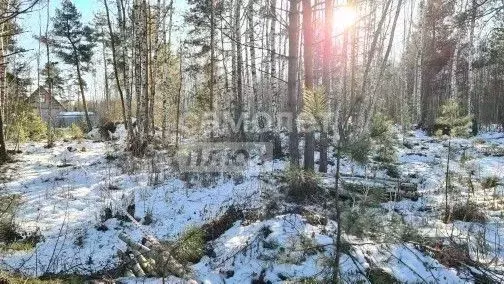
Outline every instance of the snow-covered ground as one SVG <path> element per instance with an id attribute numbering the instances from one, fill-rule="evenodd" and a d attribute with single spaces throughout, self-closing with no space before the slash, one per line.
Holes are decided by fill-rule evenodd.
<path id="1" fill-rule="evenodd" d="M 23 231 L 30 232 L 37 231 L 44 237 L 32 251 L 0 251 L 0 264 L 2 268 L 36 276 L 46 273 L 75 273 L 87 275 L 100 273 L 115 268 L 119 262 L 117 251 L 126 249 L 126 245 L 117 236 L 124 232 L 138 242 L 144 234 L 150 234 L 161 240 L 174 240 L 189 227 L 203 225 L 223 214 L 231 206 L 253 209 L 261 208 L 270 194 L 280 190 L 274 181 L 267 182 L 257 176 L 260 170 L 279 171 L 286 167 L 283 161 L 270 161 L 264 164 L 251 163 L 249 169 L 239 177 L 231 178 L 217 177 L 215 181 L 201 181 L 190 184 L 170 171 L 163 153 L 141 160 L 131 159 L 124 155 L 122 140 L 114 142 L 84 141 L 59 142 L 53 149 L 45 149 L 43 144 L 27 144 L 22 147 L 23 153 L 15 156 L 18 161 L 3 167 L 2 174 L 6 179 L 0 191 L 1 195 L 20 194 L 22 202 L 16 211 L 16 222 Z M 476 192 L 468 196 L 480 205 L 489 220 L 484 224 L 457 221 L 450 224 L 443 224 L 440 214 L 444 205 L 444 188 L 447 152 L 447 142 L 429 137 L 419 131 L 403 138 L 410 147 L 398 146 L 398 165 L 403 179 L 418 183 L 421 196 L 417 201 L 405 200 L 383 203 L 384 217 L 399 215 L 405 223 L 416 228 L 425 237 L 469 239 L 471 256 L 477 257 L 494 269 L 504 268 L 504 247 L 503 204 L 495 200 L 504 196 L 504 157 L 483 155 L 488 147 L 504 149 L 504 135 L 497 133 L 486 133 L 472 139 L 455 139 L 451 142 L 453 155 L 450 170 L 459 173 L 459 177 L 453 179 L 454 189 L 450 196 L 453 202 L 466 201 L 469 193 L 464 177 L 472 176 Z M 334 250 L 334 238 L 337 224 L 330 219 L 325 225 L 313 224 L 302 215 L 288 214 L 252 223 L 235 222 L 231 228 L 211 243 L 215 255 L 203 257 L 200 262 L 192 266 L 194 278 L 209 283 L 242 283 L 257 279 L 276 283 L 288 280 L 312 279 L 321 281 L 330 275 Z M 442 265 L 434 256 L 411 243 L 392 242 L 382 243 L 374 240 L 344 234 L 343 239 L 351 246 L 340 259 L 342 278 L 349 283 L 360 281 L 367 283 L 366 271 L 378 268 L 404 283 L 469 283 L 475 281 L 466 268 L 459 270 Z M 385 178 L 385 171 L 370 166 L 364 167 L 345 159 L 341 167 L 343 174 Z M 116 217 L 103 219 L 107 207 L 119 214 L 134 203 L 134 216 L 140 223 L 128 222 Z M 482 191 L 479 181 L 492 176 L 498 177 L 501 184 L 496 190 Z M 485 239 L 485 254 L 478 250 L 478 240 Z M 334 167 L 330 167 L 330 172 L 324 179 L 329 185 L 334 174 Z M 148 214 L 154 221 L 147 225 L 142 224 Z M 459 159 L 465 151 L 466 161 Z M 139 279 L 128 279 L 133 284 Z M 151 279 L 152 284 L 162 280 Z"/>

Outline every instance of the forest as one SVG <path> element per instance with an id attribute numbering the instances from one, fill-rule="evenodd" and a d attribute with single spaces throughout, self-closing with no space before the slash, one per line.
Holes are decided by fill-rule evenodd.
<path id="1" fill-rule="evenodd" d="M 0 284 L 102 283 L 504 283 L 504 0 L 0 0 Z"/>

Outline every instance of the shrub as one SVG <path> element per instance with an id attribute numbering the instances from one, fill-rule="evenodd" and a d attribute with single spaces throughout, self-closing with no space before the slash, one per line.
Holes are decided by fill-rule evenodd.
<path id="1" fill-rule="evenodd" d="M 499 180 L 499 178 L 495 176 L 491 176 L 493 177 L 488 177 L 484 179 L 481 183 L 482 187 L 485 189 L 489 189 L 497 187 Z"/>
<path id="2" fill-rule="evenodd" d="M 83 139 L 84 137 L 84 133 L 81 127 L 78 125 L 74 123 L 73 123 L 70 128 L 70 134 L 73 140 L 74 139 Z"/>
<path id="3" fill-rule="evenodd" d="M 152 224 L 154 220 L 152 210 L 148 210 L 145 214 L 144 220 L 143 221 L 143 225 L 148 225 Z"/>
<path id="4" fill-rule="evenodd" d="M 363 138 L 354 140 L 346 146 L 344 150 L 346 154 L 348 154 L 351 158 L 351 159 L 360 164 L 366 164 L 368 161 L 368 157 L 372 147 L 370 139 L 366 137 Z"/>
<path id="5" fill-rule="evenodd" d="M 0 223 L 0 243 L 10 244 L 18 240 L 22 239 L 22 236 L 17 232 L 17 228 L 15 224 L 12 220 L 1 220 Z"/>
<path id="6" fill-rule="evenodd" d="M 468 222 L 475 222 L 484 223 L 487 219 L 484 213 L 480 209 L 480 208 L 476 203 L 472 202 L 468 202 L 466 203 L 459 203 L 454 206 L 451 217 L 452 220 L 456 220 Z"/>
<path id="7" fill-rule="evenodd" d="M 321 192 L 321 188 L 319 186 L 320 178 L 315 172 L 311 171 L 306 171 L 299 168 L 289 168 L 286 173 L 285 176 L 288 187 L 288 195 L 295 201 L 299 202 L 304 201 L 309 197 Z"/>
<path id="8" fill-rule="evenodd" d="M 18 240 L 22 239 L 22 237 L 18 232 L 16 224 L 14 222 L 14 213 L 20 202 L 20 195 L 8 195 L 6 196 L 0 196 L 0 243 L 10 244 Z"/>
<path id="9" fill-rule="evenodd" d="M 4 220 L 0 220 L 0 249 L 4 249 L 18 251 L 30 250 L 35 247 L 37 243 L 41 241 L 42 237 L 38 231 L 30 233 L 19 232 L 19 228 L 12 220 L 8 221 Z"/>
<path id="10" fill-rule="evenodd" d="M 13 284 L 65 284 L 63 283 L 70 284 L 77 284 L 84 283 L 83 277 L 70 275 L 66 276 L 55 276 L 57 275 L 46 276 L 39 278 L 28 278 L 20 275 L 8 274 L 6 272 L 0 271 L 0 283 Z"/>
<path id="11" fill-rule="evenodd" d="M 396 283 L 400 283 L 394 276 L 382 269 L 377 267 L 372 267 L 374 268 L 369 268 L 367 271 L 369 281 L 372 283 L 387 283 L 391 284 Z"/>
<path id="12" fill-rule="evenodd" d="M 372 119 L 372 123 L 370 131 L 370 137 L 374 139 L 381 139 L 385 136 L 389 136 L 388 135 L 391 131 L 392 125 L 392 121 L 387 118 L 386 116 L 381 113 L 377 113 Z"/>
<path id="13" fill-rule="evenodd" d="M 343 212 L 341 220 L 342 227 L 345 233 L 360 238 L 371 237 L 372 233 L 370 232 L 377 232 L 382 227 L 380 222 L 378 218 L 378 213 L 362 208 L 358 208 L 361 210 L 353 211 L 355 210 L 347 211 Z"/>
<path id="14" fill-rule="evenodd" d="M 32 112 L 29 117 L 28 138 L 32 141 L 40 141 L 46 138 L 47 130 L 47 126 L 40 116 L 37 115 Z"/>
<path id="15" fill-rule="evenodd" d="M 22 235 L 18 234 L 20 238 L 13 242 L 9 243 L 4 247 L 9 250 L 20 251 L 27 251 L 32 249 L 35 248 L 36 244 L 40 242 L 43 238 L 37 230 L 36 232 L 28 233 Z"/>
<path id="16" fill-rule="evenodd" d="M 399 170 L 397 166 L 393 164 L 388 164 L 385 166 L 386 172 L 386 173 L 389 177 L 394 178 L 400 178 L 401 175 L 400 174 Z"/>
<path id="17" fill-rule="evenodd" d="M 205 232 L 201 228 L 193 227 L 186 230 L 179 239 L 174 244 L 172 253 L 177 260 L 184 264 L 191 263 L 197 263 L 203 257 L 205 249 Z"/>
<path id="18" fill-rule="evenodd" d="M 443 131 L 437 131 L 436 135 L 439 136 L 445 135 L 459 137 L 465 137 L 469 136 L 472 123 L 472 117 L 463 115 L 463 109 L 457 100 L 453 99 L 448 99 L 442 106 L 440 115 L 435 122 L 440 125 L 444 125 L 446 130 L 443 134 Z"/>
<path id="19" fill-rule="evenodd" d="M 397 138 L 395 133 L 394 133 L 392 121 L 388 119 L 384 114 L 378 113 L 373 118 L 370 132 L 370 136 L 373 140 L 375 145 L 377 155 L 375 158 L 376 161 L 386 163 L 393 163 L 396 159 L 396 146 L 395 148 Z"/>
<path id="20" fill-rule="evenodd" d="M 47 131 L 47 125 L 42 121 L 41 117 L 34 112 L 29 106 L 22 104 L 14 111 L 11 116 L 10 121 L 6 126 L 5 133 L 6 139 L 13 141 L 18 144 L 28 141 L 38 141 L 42 140 L 46 137 Z"/>

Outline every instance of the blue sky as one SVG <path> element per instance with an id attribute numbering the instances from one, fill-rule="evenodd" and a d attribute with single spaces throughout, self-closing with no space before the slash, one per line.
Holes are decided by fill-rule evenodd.
<path id="1" fill-rule="evenodd" d="M 38 36 L 41 26 L 43 35 L 45 32 L 47 17 L 47 0 L 41 0 L 39 4 L 29 13 L 19 19 L 19 23 L 23 29 L 24 33 L 19 36 L 18 40 L 21 47 L 29 50 L 25 56 L 32 66 L 31 77 L 35 79 L 33 84 L 36 84 L 38 42 L 33 36 Z M 96 51 L 97 53 L 94 59 L 93 66 L 96 70 L 96 81 L 90 73 L 85 76 L 88 87 L 87 93 L 88 97 L 93 98 L 96 92 L 98 97 L 102 96 L 104 83 L 102 63 L 101 46 L 99 46 Z M 74 0 L 72 1 L 82 15 L 82 22 L 89 25 L 98 11 L 104 11 L 103 0 Z M 176 8 L 174 16 L 174 24 L 180 26 L 182 19 L 182 15 L 187 7 L 186 0 L 175 0 L 174 3 Z M 54 17 L 56 8 L 61 7 L 62 0 L 50 0 L 50 18 Z M 42 67 L 46 61 L 45 52 L 45 46 L 41 45 L 42 50 L 41 65 Z M 109 6 L 114 12 L 115 8 L 115 0 L 109 0 Z M 58 60 L 53 53 L 51 60 L 57 61 Z M 49 29 L 52 29 L 52 22 L 49 22 Z M 73 72 L 73 69 L 66 68 L 69 72 Z M 37 86 L 32 86 L 33 91 Z M 177 35 L 180 37 L 181 33 Z"/>
<path id="2" fill-rule="evenodd" d="M 20 42 L 22 46 L 31 48 L 38 47 L 38 43 L 33 37 L 34 35 L 38 35 L 40 27 L 42 27 L 42 33 L 44 33 L 47 19 L 47 0 L 41 0 L 39 5 L 36 6 L 32 12 L 23 16 L 19 21 L 20 24 L 24 31 L 24 34 L 20 38 Z M 93 19 L 93 15 L 101 8 L 102 4 L 97 1 L 99 0 L 73 0 L 73 2 L 82 15 L 83 22 L 89 22 Z M 54 17 L 55 13 L 55 9 L 61 6 L 61 0 L 50 0 L 50 17 Z M 49 28 L 53 27 L 51 22 Z"/>
<path id="3" fill-rule="evenodd" d="M 18 20 L 24 32 L 18 39 L 21 47 L 29 50 L 25 57 L 30 62 L 31 68 L 31 76 L 34 80 L 34 84 L 36 84 L 37 64 L 37 54 L 39 46 L 38 41 L 33 37 L 39 35 L 40 29 L 41 27 L 43 35 L 45 32 L 47 16 L 47 0 L 40 0 L 41 3 L 36 6 L 31 13 L 25 15 Z M 83 22 L 86 23 L 91 22 L 96 11 L 100 9 L 101 5 L 97 0 L 74 0 L 72 1 L 81 13 Z M 61 0 L 50 0 L 50 18 L 54 17 L 56 8 L 61 7 Z M 94 94 L 93 80 L 92 76 L 85 76 L 89 86 L 88 93 Z M 40 65 L 41 69 L 45 62 L 45 46 L 43 44 L 41 47 L 42 56 Z M 56 57 L 53 54 L 51 60 L 57 61 Z M 51 21 L 49 24 L 49 29 L 53 28 Z M 33 85 L 32 88 L 33 91 L 37 86 Z"/>

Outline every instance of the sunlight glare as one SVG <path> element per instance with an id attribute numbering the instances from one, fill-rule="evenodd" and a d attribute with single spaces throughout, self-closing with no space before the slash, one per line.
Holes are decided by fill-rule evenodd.
<path id="1" fill-rule="evenodd" d="M 353 25 L 356 21 L 357 15 L 355 9 L 352 7 L 346 6 L 342 6 L 344 7 L 339 7 L 334 11 L 333 18 L 333 23 L 334 29 L 339 30 L 343 30 L 348 28 Z"/>

